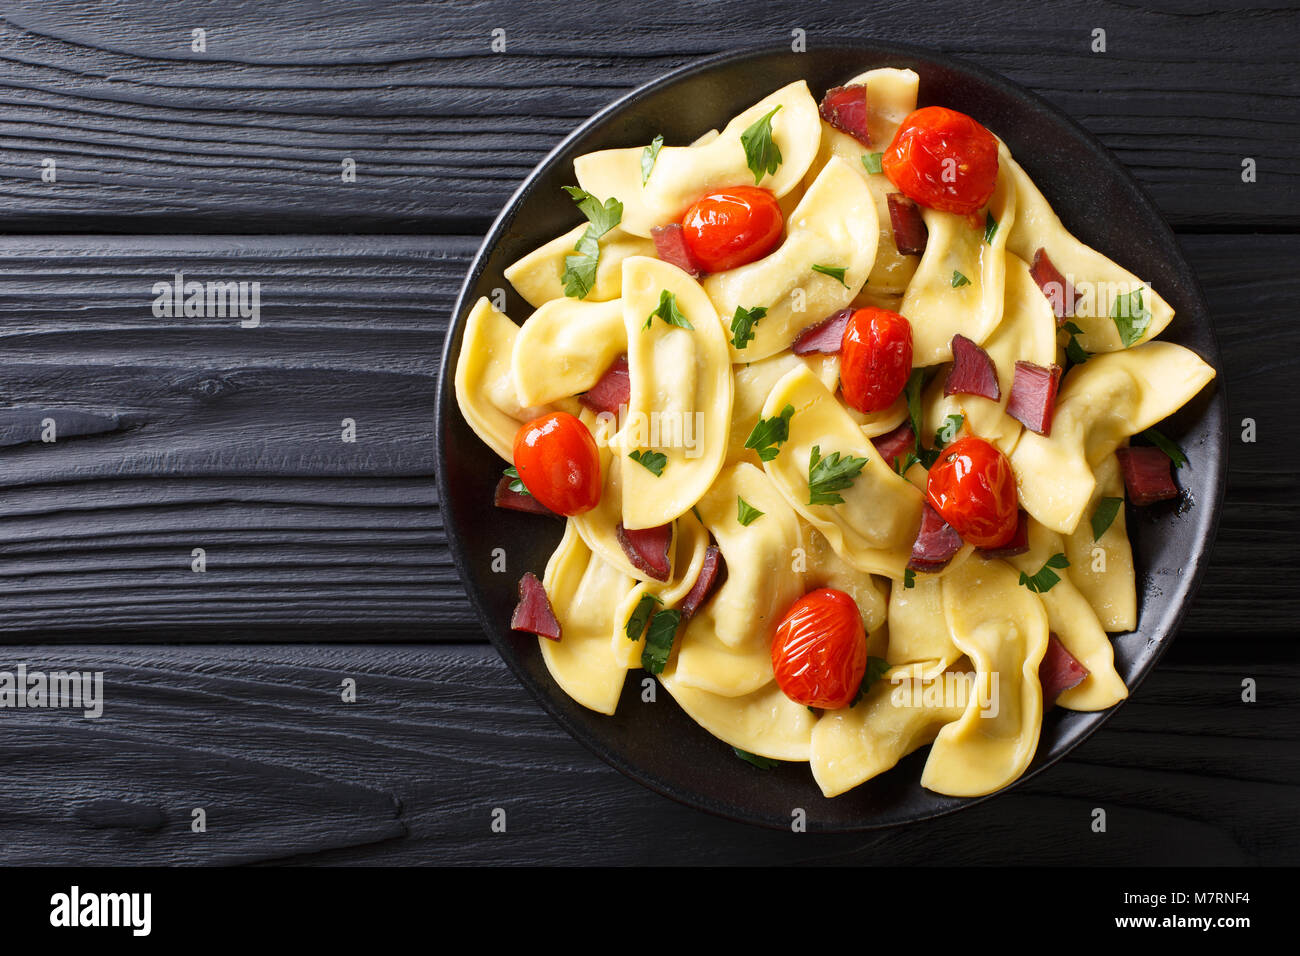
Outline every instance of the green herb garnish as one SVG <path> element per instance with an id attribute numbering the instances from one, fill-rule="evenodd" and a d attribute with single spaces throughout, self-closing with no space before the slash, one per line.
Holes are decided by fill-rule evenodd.
<path id="1" fill-rule="evenodd" d="M 924 447 L 920 442 L 921 428 L 921 416 L 920 401 L 926 378 L 926 369 L 917 368 L 912 371 L 904 390 L 907 403 L 910 421 L 914 436 L 914 445 L 915 451 L 912 457 L 926 468 L 930 468 L 938 458 L 938 451 Z M 901 474 L 911 465 L 908 463 Z"/>
<path id="2" fill-rule="evenodd" d="M 628 639 L 634 641 L 638 640 L 642 635 L 657 605 L 662 605 L 662 600 L 653 594 L 647 594 L 641 597 L 625 626 L 625 632 Z"/>
<path id="3" fill-rule="evenodd" d="M 1123 504 L 1124 499 L 1120 497 L 1102 497 L 1098 502 L 1097 506 L 1091 518 L 1091 526 L 1093 533 L 1094 541 L 1099 540 L 1111 526 Z"/>
<path id="4" fill-rule="evenodd" d="M 661 476 L 667 463 L 667 455 L 658 452 L 637 450 L 629 453 L 628 457 L 641 465 L 657 477 Z"/>
<path id="5" fill-rule="evenodd" d="M 787 404 L 777 416 L 767 419 L 760 418 L 745 441 L 745 448 L 754 449 L 762 461 L 770 461 L 779 454 L 779 446 L 788 440 L 790 419 L 794 412 L 793 405 Z"/>
<path id="6" fill-rule="evenodd" d="M 872 685 L 885 676 L 891 666 L 887 660 L 873 656 L 869 656 L 864 674 L 858 690 L 853 700 L 849 706 L 853 707 L 861 700 Z"/>
<path id="7" fill-rule="evenodd" d="M 767 307 L 756 307 L 749 309 L 737 306 L 731 321 L 732 345 L 739 350 L 745 349 L 748 343 L 756 337 L 752 327 L 767 314 Z"/>
<path id="8" fill-rule="evenodd" d="M 915 585 L 915 571 L 907 567 L 904 572 L 904 589 L 912 589 Z"/>
<path id="9" fill-rule="evenodd" d="M 765 175 L 776 172 L 783 160 L 779 147 L 772 140 L 772 118 L 781 107 L 779 105 L 746 129 L 741 135 L 741 143 L 744 149 L 748 167 L 755 177 L 755 184 L 759 184 Z"/>
<path id="10" fill-rule="evenodd" d="M 941 449 L 954 440 L 964 421 L 964 416 L 960 414 L 952 414 L 947 416 L 944 422 L 937 430 L 935 436 L 935 444 L 937 449 Z"/>
<path id="11" fill-rule="evenodd" d="M 991 245 L 998 228 L 998 222 L 992 217 L 991 212 L 986 211 L 986 217 L 984 235 L 984 242 Z"/>
<path id="12" fill-rule="evenodd" d="M 959 288 L 970 284 L 970 279 L 958 270 L 954 270 L 951 279 L 951 288 Z"/>
<path id="13" fill-rule="evenodd" d="M 642 653 L 642 667 L 652 674 L 661 674 L 666 664 L 671 651 L 676 632 L 681 620 L 681 610 L 665 609 L 655 613 L 650 621 L 644 649 Z"/>
<path id="14" fill-rule="evenodd" d="M 1070 336 L 1065 348 L 1066 357 L 1072 366 L 1084 364 L 1090 358 L 1090 354 L 1080 344 L 1077 337 L 1083 333 L 1081 328 L 1073 322 L 1067 322 L 1062 326 Z"/>
<path id="15" fill-rule="evenodd" d="M 518 474 L 516 466 L 513 465 L 503 470 L 503 474 L 511 480 L 508 486 L 509 490 L 516 493 L 526 495 L 532 495 L 523 483 Z"/>
<path id="16" fill-rule="evenodd" d="M 1115 298 L 1111 316 L 1119 333 L 1123 346 L 1128 348 L 1141 339 L 1149 327 L 1153 317 L 1143 303 L 1143 287 L 1138 287 L 1127 294 Z"/>
<path id="17" fill-rule="evenodd" d="M 774 769 L 780 765 L 779 761 L 757 755 L 736 747 L 732 748 L 737 757 L 758 769 L 766 771 Z"/>
<path id="18" fill-rule="evenodd" d="M 641 169 L 643 186 L 646 184 L 655 164 L 658 154 L 664 143 L 664 139 L 661 133 L 655 137 L 651 144 L 645 147 L 641 156 Z"/>
<path id="19" fill-rule="evenodd" d="M 754 521 L 763 516 L 765 513 L 755 508 L 747 502 L 741 497 L 737 495 L 737 519 L 740 524 L 747 527 Z"/>
<path id="20" fill-rule="evenodd" d="M 848 288 L 845 278 L 847 267 L 832 267 L 819 264 L 814 264 L 811 268 L 815 272 L 834 278 L 847 288 Z"/>
<path id="21" fill-rule="evenodd" d="M 878 174 L 882 173 L 882 165 L 883 153 L 880 152 L 861 155 L 861 161 L 867 172 L 873 174 Z"/>
<path id="22" fill-rule="evenodd" d="M 665 289 L 661 291 L 658 307 L 650 313 L 645 322 L 642 329 L 648 329 L 656 315 L 669 325 L 691 330 L 695 330 L 693 326 L 685 317 L 678 307 L 674 294 Z"/>
<path id="23" fill-rule="evenodd" d="M 810 456 L 809 469 L 809 505 L 840 504 L 845 500 L 836 492 L 850 488 L 868 460 L 864 457 L 854 457 L 842 458 L 838 451 L 825 458 L 821 458 L 819 446 L 813 446 Z"/>
<path id="24" fill-rule="evenodd" d="M 578 187 L 562 187 L 568 192 L 588 220 L 589 225 L 575 247 L 575 255 L 566 256 L 562 280 L 565 296 L 580 299 L 585 298 L 595 283 L 600 250 L 597 240 L 621 221 L 623 204 L 611 196 L 603 205 L 594 196 Z"/>
<path id="25" fill-rule="evenodd" d="M 1018 583 L 1025 586 L 1031 591 L 1037 593 L 1044 593 L 1050 590 L 1061 580 L 1052 568 L 1061 569 L 1071 566 L 1069 562 L 1063 553 L 1056 553 L 1049 558 L 1040 570 L 1031 576 L 1020 571 Z"/>
<path id="26" fill-rule="evenodd" d="M 1151 443 L 1167 455 L 1171 460 L 1175 468 L 1180 468 L 1189 461 L 1185 454 L 1178 444 L 1174 442 L 1152 427 L 1142 433 Z"/>

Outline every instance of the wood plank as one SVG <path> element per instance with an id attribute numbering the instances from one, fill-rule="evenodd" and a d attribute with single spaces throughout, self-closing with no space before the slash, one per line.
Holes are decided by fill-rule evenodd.
<path id="1" fill-rule="evenodd" d="M 108 19 L 96 3 L 15 0 L 0 21 L 0 187 L 7 230 L 309 232 L 481 232 L 525 174 L 575 125 L 623 93 L 668 71 L 721 51 L 790 43 L 794 28 L 805 31 L 810 49 L 850 39 L 865 29 L 858 10 L 832 5 L 807 6 L 794 16 L 779 6 L 727 1 L 648 6 L 624 0 L 601 4 L 601 16 L 619 29 L 603 31 L 595 54 L 590 33 L 546 7 L 495 0 L 465 4 L 317 5 L 272 17 L 254 0 L 162 6 L 143 0 L 119 2 Z M 1291 4 L 1218 4 L 1188 13 L 1183 5 L 1151 10 L 1070 0 L 1036 4 L 1033 16 L 1009 18 L 1004 9 L 963 7 L 956 17 L 904 0 L 875 3 L 870 33 L 967 57 L 1043 95 L 1097 134 L 1140 179 L 1173 222 L 1190 227 L 1300 227 L 1300 104 L 1295 37 L 1300 12 Z M 1258 182 L 1245 185 L 1239 177 L 1244 156 L 1258 163 Z M 58 162 L 58 184 L 41 182 L 41 162 L 50 157 Z M 208 29 L 207 51 L 192 52 L 190 30 Z M 340 180 L 344 156 L 359 164 L 356 183 Z M 492 29 L 506 30 L 506 53 L 491 53 Z M 1106 30 L 1107 53 L 1090 52 L 1094 29 Z"/>
<path id="2" fill-rule="evenodd" d="M 1293 662 L 1247 669 L 1163 664 L 1105 727 L 1067 759 L 1009 795 L 924 825 L 856 836 L 771 832 L 707 816 L 654 794 L 607 767 L 565 734 L 527 696 L 489 646 L 205 646 L 183 647 L 10 647 L 4 660 L 23 660 L 31 670 L 104 670 L 104 716 L 88 721 L 66 711 L 0 710 L 0 758 L 6 769 L 6 798 L 0 831 L 9 864 L 280 862 L 321 864 L 740 863 L 908 864 L 941 861 L 952 865 L 1039 863 L 1243 864 L 1294 862 L 1300 843 L 1293 823 L 1300 781 L 1295 750 L 1299 671 Z M 1259 702 L 1239 703 L 1242 674 L 1259 680 Z M 339 688 L 345 677 L 357 681 L 358 702 L 341 703 Z M 190 832 L 191 810 L 206 808 L 208 832 Z M 491 812 L 506 809 L 507 833 L 490 832 Z M 1107 833 L 1091 832 L 1092 810 L 1107 810 Z"/>
<path id="3" fill-rule="evenodd" d="M 11 598 L 0 607 L 0 641 L 59 640 L 349 640 L 364 636 L 408 640 L 473 640 L 481 638 L 441 532 L 432 462 L 432 410 L 437 364 L 455 290 L 477 243 L 472 237 L 9 237 L 0 237 L 0 361 L 6 368 L 0 426 L 5 466 L 0 482 L 0 576 Z M 1183 240 L 1216 315 L 1234 431 L 1228 493 L 1214 559 L 1179 640 L 1219 648 L 1225 621 L 1249 620 L 1252 632 L 1290 641 L 1300 605 L 1293 583 L 1300 563 L 1289 543 L 1300 526 L 1299 425 L 1291 412 L 1290 384 L 1300 376 L 1300 327 L 1276 319 L 1300 308 L 1299 237 L 1196 235 Z M 235 319 L 154 318 L 151 287 L 179 270 L 192 279 L 251 279 L 263 282 L 263 323 L 246 330 Z M 41 419 L 74 414 L 53 444 L 37 441 Z M 1255 418 L 1259 441 L 1243 445 L 1237 422 Z M 359 423 L 356 444 L 339 441 L 344 416 Z M 189 570 L 193 547 L 206 548 L 208 572 Z"/>

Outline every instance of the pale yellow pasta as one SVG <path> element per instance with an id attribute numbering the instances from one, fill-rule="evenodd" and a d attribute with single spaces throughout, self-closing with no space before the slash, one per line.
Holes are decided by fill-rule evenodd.
<path id="1" fill-rule="evenodd" d="M 1037 672 L 1048 643 L 1048 617 L 1038 596 L 1019 584 L 1017 574 L 1003 561 L 974 559 L 943 579 L 943 606 L 954 645 L 968 657 L 975 669 L 975 693 L 961 717 L 939 730 L 922 775 L 922 787 L 953 796 L 978 796 L 1002 788 L 1020 776 L 1035 754 L 1041 726 L 1042 692 Z"/>
<path id="2" fill-rule="evenodd" d="M 808 761 L 811 735 L 818 718 L 806 707 L 793 701 L 782 692 L 774 680 L 757 690 L 741 697 L 723 697 L 685 685 L 676 679 L 674 667 L 671 660 L 660 681 L 686 713 L 706 730 L 726 744 L 766 758 L 791 761 Z"/>
<path id="3" fill-rule="evenodd" d="M 481 440 L 508 462 L 512 459 L 513 442 L 520 425 L 545 413 L 548 408 L 520 406 L 512 374 L 512 352 L 519 328 L 505 315 L 494 308 L 487 298 L 479 298 L 467 319 L 455 379 L 455 392 L 462 415 Z M 556 407 L 574 414 L 578 411 L 577 402 L 560 402 Z"/>
<path id="4" fill-rule="evenodd" d="M 1094 539 L 1091 519 L 1103 497 L 1124 499 L 1124 489 L 1117 457 L 1111 454 L 1095 467 L 1096 486 L 1081 521 L 1065 539 L 1065 553 L 1070 563 L 1070 577 L 1108 632 L 1130 631 L 1137 626 L 1136 581 L 1131 547 L 1127 533 L 1125 511 L 1121 501 L 1113 521 L 1100 538 Z"/>
<path id="5" fill-rule="evenodd" d="M 763 465 L 780 491 L 794 509 L 823 534 L 843 560 L 862 570 L 901 580 L 920 524 L 922 498 L 920 491 L 893 472 L 831 392 L 805 368 L 796 368 L 777 381 L 762 412 L 764 418 L 777 417 L 787 404 L 795 409 L 789 424 L 789 437 L 777 456 Z M 840 492 L 844 504 L 810 504 L 809 467 L 812 448 L 817 447 L 822 458 L 837 452 L 843 456 L 867 459 L 853 486 Z"/>
<path id="6" fill-rule="evenodd" d="M 842 591 L 851 597 L 858 608 L 871 647 L 876 635 L 885 626 L 888 607 L 888 586 L 887 582 L 844 561 L 836 552 L 824 535 L 804 519 L 799 518 L 805 558 L 795 566 L 807 568 L 804 575 L 807 590 L 825 587 Z"/>
<path id="7" fill-rule="evenodd" d="M 531 306 L 538 308 L 549 302 L 565 298 L 563 277 L 568 256 L 575 254 L 576 245 L 589 225 L 585 222 L 525 256 L 505 269 L 504 277 Z M 635 255 L 654 255 L 655 247 L 651 239 L 631 235 L 619 227 L 615 227 L 598 239 L 600 251 L 594 284 L 582 301 L 601 302 L 619 299 L 621 292 L 623 259 Z"/>
<path id="8" fill-rule="evenodd" d="M 952 640 L 944 610 L 942 577 L 918 573 L 911 588 L 896 583 L 891 589 L 888 608 L 889 640 L 886 660 L 893 665 L 918 665 L 923 678 L 932 678 L 952 665 L 963 656 Z"/>
<path id="9" fill-rule="evenodd" d="M 875 256 L 878 232 L 874 202 L 863 180 L 846 161 L 834 156 L 817 176 L 787 222 L 786 238 L 774 252 L 752 263 L 707 277 L 702 282 L 720 317 L 729 322 L 738 308 L 764 307 L 768 312 L 753 326 L 754 338 L 742 350 L 731 344 L 732 362 L 753 362 L 789 348 L 799 332 L 849 304 L 865 283 Z M 814 270 L 814 266 L 845 270 L 841 279 Z"/>
<path id="10" fill-rule="evenodd" d="M 801 365 L 807 365 L 829 390 L 838 386 L 838 362 L 835 356 L 797 356 L 790 352 L 782 352 L 769 358 L 743 365 L 733 366 L 734 400 L 728 446 L 727 463 L 746 461 L 756 465 L 761 462 L 754 450 L 745 448 L 745 444 L 761 416 L 762 408 L 773 386 L 787 372 Z"/>
<path id="11" fill-rule="evenodd" d="M 1080 344 L 1089 353 L 1121 350 L 1124 346 L 1113 317 L 1116 296 L 1131 295 L 1135 289 L 1143 288 L 1143 304 L 1150 313 L 1150 323 L 1137 342 L 1148 341 L 1161 333 L 1173 318 L 1173 309 L 1152 289 L 1119 265 L 1081 242 L 1066 230 L 1041 193 L 1003 146 L 999 156 L 1001 175 L 1008 177 L 1015 189 L 1018 204 L 1016 220 L 1010 231 L 1007 249 L 1030 263 L 1039 249 L 1045 250 L 1052 264 L 1080 297 L 1071 319 L 1081 329 Z"/>
<path id="12" fill-rule="evenodd" d="M 1006 264 L 1005 251 L 1010 228 L 1015 221 L 1017 197 L 1013 181 L 1001 172 L 987 210 L 999 225 L 990 242 L 985 241 L 985 229 L 973 228 L 967 216 L 925 208 L 921 212 L 929 233 L 925 251 L 903 298 L 902 313 L 912 324 L 914 366 L 930 366 L 952 359 L 951 340 L 958 332 L 978 344 L 983 344 L 1002 320 Z M 1002 146 L 999 159 L 1009 155 Z"/>
<path id="13" fill-rule="evenodd" d="M 616 656 L 607 637 L 619 603 L 633 584 L 633 580 L 605 562 L 588 548 L 570 521 L 561 542 L 548 563 L 543 582 L 561 627 L 561 640 L 538 637 L 543 660 L 552 676 L 571 698 L 584 706 L 605 714 L 614 714 L 626 674 L 627 664 Z"/>
<path id="14" fill-rule="evenodd" d="M 1190 350 L 1168 342 L 1150 342 L 1121 351 L 1095 355 L 1085 364 L 1071 369 L 1061 382 L 1051 434 L 1044 436 L 1025 430 L 1010 457 L 1023 507 L 1043 525 L 1067 535 L 1075 530 L 1097 484 L 1092 468 L 1114 452 L 1123 440 L 1158 423 L 1190 400 L 1214 377 L 1214 370 Z"/>
<path id="15" fill-rule="evenodd" d="M 627 529 L 645 529 L 667 524 L 698 501 L 717 477 L 726 456 L 732 409 L 732 381 L 725 334 L 709 300 L 697 282 L 680 269 L 655 259 L 635 257 L 625 260 L 623 306 L 631 391 L 626 420 L 612 441 L 620 456 L 651 451 L 668 457 L 661 475 L 625 459 L 623 471 L 622 523 Z M 667 292 L 692 328 L 677 327 L 653 315 Z"/>
<path id="16" fill-rule="evenodd" d="M 797 186 L 816 155 L 821 135 L 817 106 L 803 80 L 781 88 L 734 118 L 717 136 L 688 147 L 662 146 L 647 181 L 642 185 L 642 147 L 606 150 L 578 157 L 573 163 L 580 187 L 601 200 L 616 197 L 623 203 L 622 230 L 637 236 L 649 236 L 652 227 L 675 221 L 694 200 L 715 189 L 740 185 L 754 185 L 754 176 L 749 168 L 740 136 L 746 129 L 779 106 L 771 120 L 772 138 L 784 158 L 775 173 L 765 174 L 757 184 L 779 198 Z"/>
<path id="17" fill-rule="evenodd" d="M 555 299 L 538 308 L 520 328 L 512 351 L 511 368 L 519 404 L 535 406 L 578 395 L 592 387 L 627 346 L 621 302 L 588 302 L 571 299 Z"/>

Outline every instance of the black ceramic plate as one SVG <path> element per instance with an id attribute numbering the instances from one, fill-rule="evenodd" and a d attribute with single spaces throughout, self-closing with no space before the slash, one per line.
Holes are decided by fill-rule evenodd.
<path id="1" fill-rule="evenodd" d="M 1096 139 L 1047 102 L 984 69 L 918 48 L 863 42 L 797 54 L 781 48 L 711 58 L 650 83 L 601 111 L 564 140 L 522 184 L 490 230 L 467 276 L 445 344 L 437 406 L 437 462 L 445 527 L 461 576 L 487 633 L 515 674 L 564 728 L 611 765 L 662 794 L 719 815 L 774 827 L 789 827 L 793 808 L 804 808 L 810 830 L 839 831 L 869 829 L 925 819 L 978 802 L 934 794 L 918 785 L 927 749 L 912 755 L 889 772 L 834 800 L 822 797 L 806 764 L 789 764 L 769 772 L 756 771 L 686 716 L 662 688 L 654 705 L 639 702 L 641 671 L 630 671 L 616 717 L 595 714 L 574 703 L 555 685 L 542 662 L 535 637 L 508 630 L 519 575 L 528 569 L 540 574 L 561 535 L 561 525 L 549 519 L 494 509 L 491 496 L 503 464 L 473 433 L 459 413 L 452 384 L 466 317 L 477 297 L 506 289 L 508 314 L 520 322 L 531 310 L 502 277 L 505 266 L 581 221 L 572 201 L 559 187 L 575 183 L 572 160 L 596 149 L 645 145 L 660 132 L 670 144 L 687 143 L 786 83 L 805 78 L 815 96 L 870 67 L 909 67 L 920 75 L 920 105 L 939 104 L 969 113 L 1001 137 L 1076 236 L 1150 282 L 1178 312 L 1162 338 L 1189 347 L 1219 369 L 1219 354 L 1202 294 L 1165 221 L 1125 169 Z M 1217 520 L 1225 462 L 1225 408 L 1221 385 L 1206 389 L 1165 428 L 1187 450 L 1190 462 L 1177 473 L 1185 500 L 1130 512 L 1130 530 L 1138 572 L 1139 630 L 1114 637 L 1117 669 L 1132 692 L 1171 642 L 1205 565 Z M 1036 758 L 1022 781 L 1053 763 L 1100 726 L 1110 713 L 1070 713 L 1057 708 L 1046 715 Z M 492 551 L 500 546 L 508 553 L 508 573 L 492 573 Z"/>

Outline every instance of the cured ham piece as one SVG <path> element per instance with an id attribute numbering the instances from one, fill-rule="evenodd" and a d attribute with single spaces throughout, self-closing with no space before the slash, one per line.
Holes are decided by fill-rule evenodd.
<path id="1" fill-rule="evenodd" d="M 654 579 L 660 581 L 668 581 L 671 574 L 670 551 L 673 527 L 671 523 L 652 528 L 633 530 L 626 529 L 620 521 L 616 528 L 616 536 L 624 552 L 633 566 Z"/>
<path id="2" fill-rule="evenodd" d="M 624 354 L 615 360 L 591 389 L 577 398 L 586 407 L 597 413 L 606 412 L 618 415 L 620 406 L 626 406 L 630 401 L 630 382 L 627 356 Z"/>
<path id="3" fill-rule="evenodd" d="M 1044 249 L 1040 247 L 1036 251 L 1030 268 L 1031 276 L 1052 305 L 1058 326 L 1063 325 L 1066 319 L 1074 315 L 1078 297 L 1078 293 L 1053 264 Z"/>
<path id="4" fill-rule="evenodd" d="M 1172 460 L 1158 448 L 1150 446 L 1132 446 L 1116 450 L 1123 477 L 1128 500 L 1135 505 L 1141 506 L 1178 497 L 1179 490 L 1172 477 Z"/>
<path id="5" fill-rule="evenodd" d="M 1018 360 L 1015 364 L 1014 379 L 1005 412 L 1019 421 L 1027 428 L 1043 436 L 1050 436 L 1056 401 L 1056 396 L 1062 371 L 1060 366 L 1053 364 L 1046 367 Z"/>
<path id="6" fill-rule="evenodd" d="M 725 579 L 726 575 L 725 559 L 716 545 L 710 545 L 706 551 L 699 575 L 689 591 L 678 606 L 684 617 L 689 619 L 713 594 Z"/>
<path id="7" fill-rule="evenodd" d="M 891 193 L 886 196 L 895 243 L 900 255 L 920 255 L 924 253 L 928 239 L 928 231 L 918 206 L 915 202 L 902 193 Z"/>
<path id="8" fill-rule="evenodd" d="M 925 503 L 923 509 L 921 525 L 914 543 L 908 567 L 915 571 L 932 573 L 944 569 L 962 547 L 963 541 L 956 531 L 942 518 L 937 510 Z"/>
<path id="9" fill-rule="evenodd" d="M 684 236 L 682 225 L 677 222 L 662 226 L 656 226 L 651 229 L 651 236 L 655 244 L 657 254 L 660 259 L 677 267 L 697 278 L 704 274 L 704 270 L 691 253 Z"/>
<path id="10" fill-rule="evenodd" d="M 990 357 L 978 344 L 961 334 L 957 334 L 952 337 L 951 345 L 954 361 L 944 385 L 944 395 L 966 394 L 977 395 L 993 401 L 1000 400 L 1000 388 L 995 367 Z"/>
<path id="11" fill-rule="evenodd" d="M 905 455 L 915 448 L 915 437 L 910 422 L 905 422 L 893 430 L 883 435 L 870 439 L 877 451 L 891 468 L 896 468 L 896 459 Z"/>
<path id="12" fill-rule="evenodd" d="M 981 555 L 988 558 L 1003 558 L 1015 556 L 1025 553 L 1029 550 L 1028 535 L 1028 514 L 1023 508 L 1018 511 L 1018 521 L 1015 533 L 1009 542 L 1001 547 L 988 549 L 983 548 L 979 549 Z"/>
<path id="13" fill-rule="evenodd" d="M 545 515 L 556 517 L 555 513 L 551 511 L 530 494 L 513 491 L 509 488 L 513 479 L 504 476 L 498 481 L 494 495 L 494 505 L 500 508 L 522 512 Z"/>
<path id="14" fill-rule="evenodd" d="M 1055 633 L 1050 633 L 1046 650 L 1039 667 L 1039 675 L 1042 686 L 1043 709 L 1052 707 L 1061 693 L 1078 685 L 1090 675 L 1089 670 L 1071 654 Z"/>
<path id="15" fill-rule="evenodd" d="M 865 146 L 872 145 L 868 124 L 868 112 L 867 89 L 865 85 L 854 84 L 829 89 L 819 104 L 819 112 L 822 119 L 837 129 L 851 136 Z"/>
<path id="16" fill-rule="evenodd" d="M 561 627 L 555 615 L 542 583 L 532 572 L 526 572 L 521 578 L 519 584 L 519 602 L 512 615 L 510 625 L 513 630 L 530 632 L 555 641 L 561 640 Z"/>
<path id="17" fill-rule="evenodd" d="M 797 355 L 819 354 L 838 354 L 841 350 L 844 330 L 855 309 L 851 308 L 845 308 L 834 313 L 820 322 L 804 329 L 796 338 L 790 349 Z"/>

